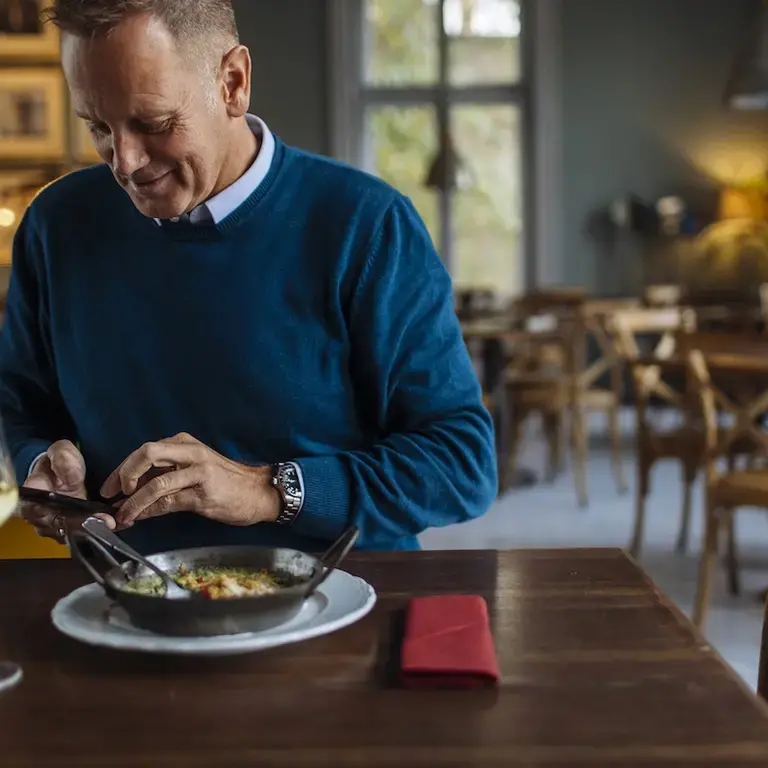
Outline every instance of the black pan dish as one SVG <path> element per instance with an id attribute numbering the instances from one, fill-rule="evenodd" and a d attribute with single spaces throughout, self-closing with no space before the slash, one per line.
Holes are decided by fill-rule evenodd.
<path id="1" fill-rule="evenodd" d="M 214 636 L 263 631 L 280 625 L 297 615 L 306 601 L 352 549 L 359 533 L 356 527 L 349 528 L 321 557 L 293 549 L 246 546 L 208 547 L 172 551 L 148 556 L 145 560 L 167 574 L 174 574 L 182 564 L 190 570 L 199 567 L 240 567 L 255 571 L 266 570 L 282 585 L 278 591 L 265 595 L 219 599 L 209 599 L 193 591 L 182 597 L 137 593 L 124 588 L 134 579 L 156 575 L 156 571 L 133 560 L 120 563 L 107 550 L 104 539 L 94 537 L 85 526 L 70 529 L 67 537 L 70 551 L 104 590 L 107 595 L 124 609 L 135 626 L 158 634 L 189 637 Z M 95 556 L 98 552 L 111 566 L 104 574 L 95 567 Z M 129 556 L 123 547 L 118 548 L 110 541 L 109 545 Z"/>

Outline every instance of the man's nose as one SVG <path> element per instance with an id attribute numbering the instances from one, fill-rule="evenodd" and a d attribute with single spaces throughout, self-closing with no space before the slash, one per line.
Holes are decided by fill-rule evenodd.
<path id="1" fill-rule="evenodd" d="M 120 133 L 113 133 L 113 170 L 117 175 L 128 177 L 144 167 L 149 163 L 149 157 L 141 137 L 128 131 Z"/>

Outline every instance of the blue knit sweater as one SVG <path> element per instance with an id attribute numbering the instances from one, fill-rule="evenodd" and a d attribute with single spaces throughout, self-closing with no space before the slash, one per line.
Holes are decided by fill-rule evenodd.
<path id="1" fill-rule="evenodd" d="M 291 528 L 264 523 L 247 528 L 229 527 L 186 512 L 141 522 L 122 535 L 143 551 L 226 543 L 259 543 L 320 551 L 352 521 L 361 528 L 361 549 L 417 549 L 416 535 L 429 527 L 458 523 L 485 513 L 497 488 L 492 426 L 454 314 L 451 283 L 424 226 L 409 200 L 382 182 L 353 168 L 288 147 L 279 140 L 268 177 L 244 204 L 218 225 L 159 224 L 138 212 L 104 165 L 70 174 L 43 190 L 29 208 L 17 233 L 5 324 L 0 339 L 0 406 L 20 482 L 24 480 L 32 459 L 54 441 L 66 437 L 78 443 L 86 460 L 89 493 L 95 498 L 104 479 L 140 445 L 186 431 L 230 459 L 251 465 L 297 459 L 305 478 L 305 507 Z"/>

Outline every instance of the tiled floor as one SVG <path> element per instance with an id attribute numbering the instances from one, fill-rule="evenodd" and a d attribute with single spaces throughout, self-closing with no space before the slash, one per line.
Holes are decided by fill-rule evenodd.
<path id="1" fill-rule="evenodd" d="M 492 548 L 499 549 L 544 547 L 627 546 L 633 517 L 634 467 L 630 444 L 624 455 L 631 490 L 623 495 L 617 494 L 610 471 L 609 455 L 598 439 L 591 450 L 589 472 L 590 504 L 588 510 L 579 509 L 576 503 L 572 475 L 567 471 L 552 485 L 540 485 L 531 489 L 509 491 L 483 518 L 464 525 L 427 531 L 421 538 L 423 548 Z M 756 685 L 762 610 L 758 592 L 768 585 L 768 512 L 748 509 L 738 514 L 737 521 L 743 588 L 741 597 L 732 597 L 726 591 L 723 569 L 718 572 L 709 614 L 704 632 L 713 645 L 751 687 Z M 681 486 L 678 466 L 671 462 L 659 464 L 655 471 L 647 515 L 647 536 L 641 562 L 655 582 L 689 615 L 694 597 L 701 532 L 700 496 L 698 490 L 694 498 L 694 519 L 688 555 L 679 555 L 674 551 L 681 500 Z M 542 450 L 534 443 L 525 455 L 522 463 L 538 471 L 543 466 Z"/>

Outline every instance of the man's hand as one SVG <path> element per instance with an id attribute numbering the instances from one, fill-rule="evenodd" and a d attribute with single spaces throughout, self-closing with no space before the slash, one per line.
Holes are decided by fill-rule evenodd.
<path id="1" fill-rule="evenodd" d="M 54 492 L 76 498 L 85 499 L 85 462 L 82 455 L 73 443 L 66 439 L 55 443 L 50 447 L 45 455 L 40 458 L 24 484 L 25 487 Z M 69 524 L 82 522 L 86 516 L 78 516 L 70 512 L 64 514 L 54 508 L 43 505 L 21 504 L 20 508 L 22 517 L 35 527 L 39 535 L 57 540 L 63 543 L 61 532 L 64 520 Z M 113 530 L 116 526 L 116 521 L 110 515 L 96 515 L 105 521 Z"/>
<path id="2" fill-rule="evenodd" d="M 271 484 L 272 473 L 270 467 L 251 467 L 237 463 L 217 453 L 190 435 L 182 433 L 171 438 L 145 444 L 126 459 L 107 479 L 101 489 L 102 496 L 109 499 L 122 491 L 129 498 L 121 504 L 117 517 L 119 525 L 127 526 L 141 520 L 180 511 L 191 511 L 214 520 L 238 526 L 244 526 L 277 520 L 280 509 L 279 493 Z"/>

